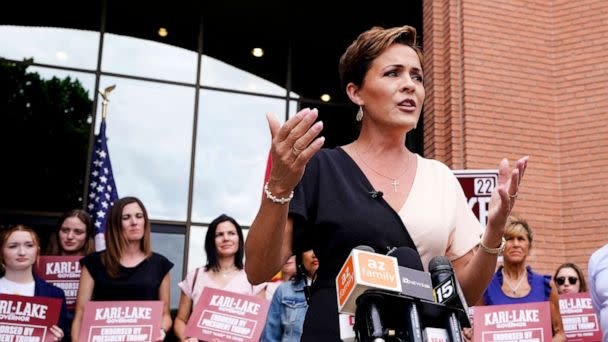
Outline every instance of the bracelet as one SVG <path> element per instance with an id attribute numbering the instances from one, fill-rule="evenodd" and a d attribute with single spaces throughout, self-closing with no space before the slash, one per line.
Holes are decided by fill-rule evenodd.
<path id="1" fill-rule="evenodd" d="M 505 247 L 506 241 L 506 240 L 503 235 L 502 239 L 501 237 L 501 242 L 499 246 L 495 248 L 490 248 L 483 245 L 482 241 L 483 237 L 480 240 L 479 245 L 481 250 L 488 254 L 496 255 L 502 253 Z"/>
<path id="2" fill-rule="evenodd" d="M 266 182 L 264 188 L 265 195 L 267 199 L 271 200 L 273 203 L 284 204 L 288 203 L 293 197 L 294 195 L 293 189 L 288 197 L 279 198 L 273 195 L 270 191 L 268 187 L 268 182 Z"/>

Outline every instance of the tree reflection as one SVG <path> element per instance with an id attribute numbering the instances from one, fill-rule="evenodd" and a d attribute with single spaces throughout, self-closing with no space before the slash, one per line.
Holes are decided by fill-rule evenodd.
<path id="1" fill-rule="evenodd" d="M 92 99 L 78 80 L 68 77 L 61 79 L 54 77 L 49 80 L 42 79 L 38 73 L 26 71 L 32 60 L 27 60 L 23 63 L 14 63 L 0 59 L 0 208 L 5 209 L 59 211 L 82 206 L 83 183 L 86 166 L 88 141 L 91 119 Z"/>

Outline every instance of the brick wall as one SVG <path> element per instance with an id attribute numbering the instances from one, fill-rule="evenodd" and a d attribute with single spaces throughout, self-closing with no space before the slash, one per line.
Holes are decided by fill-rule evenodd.
<path id="1" fill-rule="evenodd" d="M 608 49 L 604 48 L 608 41 L 608 2 L 600 0 L 568 1 L 518 1 L 446 0 L 423 2 L 423 21 L 427 99 L 425 106 L 425 152 L 427 156 L 441 160 L 453 168 L 482 169 L 495 168 L 502 156 L 514 160 L 523 155 L 530 155 L 530 164 L 514 212 L 527 219 L 536 233 L 530 264 L 538 271 L 551 274 L 560 263 L 571 260 L 586 269 L 590 254 L 608 241 L 608 194 L 603 190 L 608 184 Z"/>

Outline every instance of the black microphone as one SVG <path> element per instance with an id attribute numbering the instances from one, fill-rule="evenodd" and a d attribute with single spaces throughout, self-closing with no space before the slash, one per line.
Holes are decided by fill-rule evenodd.
<path id="1" fill-rule="evenodd" d="M 358 250 L 365 251 L 373 253 L 376 253 L 374 249 L 372 247 L 365 245 L 359 245 L 355 247 L 354 246 L 353 250 Z"/>
<path id="2" fill-rule="evenodd" d="M 370 197 L 373 199 L 379 199 L 383 197 L 383 192 L 381 191 L 377 191 L 373 190 L 375 191 L 369 191 Z"/>
<path id="3" fill-rule="evenodd" d="M 455 312 L 451 312 L 448 316 L 446 324 L 446 328 L 452 342 L 462 342 L 461 327 L 471 327 L 471 323 L 468 314 L 468 307 L 466 300 L 454 273 L 452 265 L 448 258 L 444 256 L 435 256 L 429 263 L 429 272 L 430 272 L 436 300 L 436 302 L 441 303 L 446 305 L 464 311 L 459 315 Z"/>
<path id="4" fill-rule="evenodd" d="M 419 254 L 413 249 L 409 247 L 400 247 L 388 253 L 398 259 L 399 271 L 402 284 L 402 294 L 415 298 L 428 299 L 430 293 L 432 301 L 432 289 L 430 275 L 423 271 L 423 266 Z M 406 314 L 405 325 L 406 329 L 406 333 L 410 342 L 423 342 L 421 319 L 419 304 L 415 300 L 410 300 L 405 302 Z"/>

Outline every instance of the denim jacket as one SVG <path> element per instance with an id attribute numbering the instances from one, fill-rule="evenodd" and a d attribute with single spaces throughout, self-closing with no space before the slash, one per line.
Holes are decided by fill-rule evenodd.
<path id="1" fill-rule="evenodd" d="M 265 327 L 260 340 L 262 342 L 299 342 L 301 338 L 303 324 L 308 306 L 305 297 L 304 288 L 306 280 L 295 283 L 291 280 L 283 283 L 278 287 L 273 297 L 268 313 Z"/>

